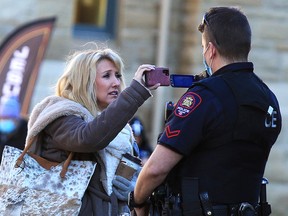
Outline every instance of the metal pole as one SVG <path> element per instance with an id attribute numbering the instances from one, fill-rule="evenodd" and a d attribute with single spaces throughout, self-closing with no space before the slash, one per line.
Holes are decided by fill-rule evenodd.
<path id="1" fill-rule="evenodd" d="M 167 50 L 168 44 L 167 46 L 169 31 L 170 10 L 171 4 L 171 0 L 162 0 L 161 3 L 160 22 L 159 26 L 160 26 L 159 32 L 158 43 L 157 58 L 156 65 L 159 66 L 166 66 L 166 58 Z M 165 87 L 160 87 L 155 91 L 154 96 L 153 111 L 151 141 L 152 146 L 155 146 L 157 143 L 157 139 L 161 129 L 164 123 L 163 121 L 164 111 L 163 113 L 163 108 L 165 104 L 164 97 L 164 93 Z"/>

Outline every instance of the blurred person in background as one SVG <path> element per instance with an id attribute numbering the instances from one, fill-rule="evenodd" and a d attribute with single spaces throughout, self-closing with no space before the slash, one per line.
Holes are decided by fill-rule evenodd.
<path id="1" fill-rule="evenodd" d="M 139 156 L 142 161 L 143 166 L 147 160 L 150 156 L 153 150 L 152 149 L 148 142 L 145 131 L 144 126 L 140 119 L 140 118 L 135 116 L 133 119 L 131 119 L 129 123 L 131 127 L 137 144 L 139 149 Z"/>
<path id="2" fill-rule="evenodd" d="M 0 156 L 0 160 L 2 157 L 2 153 L 5 145 L 13 146 L 22 150 L 24 149 L 26 136 L 27 134 L 27 121 L 26 119 L 21 117 L 20 114 L 20 104 L 17 98 L 13 96 L 4 101 L 0 104 Z"/>

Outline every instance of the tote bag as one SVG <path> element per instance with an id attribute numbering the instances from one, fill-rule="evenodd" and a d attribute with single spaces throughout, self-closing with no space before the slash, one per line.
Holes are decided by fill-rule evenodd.
<path id="1" fill-rule="evenodd" d="M 0 169 L 0 215 L 6 216 L 27 215 L 31 216 L 46 215 L 78 215 L 81 207 L 81 200 L 83 196 L 96 167 L 96 163 L 91 161 L 81 161 L 71 160 L 73 153 L 71 153 L 66 161 L 62 163 L 51 162 L 28 152 L 31 145 L 28 145 L 23 151 L 14 147 L 9 146 L 5 146 L 2 157 Z"/>

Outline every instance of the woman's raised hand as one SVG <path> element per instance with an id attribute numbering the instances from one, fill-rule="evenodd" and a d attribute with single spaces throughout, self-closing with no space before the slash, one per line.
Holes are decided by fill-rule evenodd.
<path id="1" fill-rule="evenodd" d="M 145 70 L 146 71 L 154 70 L 155 69 L 155 65 L 147 64 L 142 64 L 144 65 L 140 65 L 135 73 L 134 78 L 136 80 L 141 83 L 145 86 L 145 82 L 143 78 Z M 150 91 L 151 90 L 157 89 L 160 85 L 160 83 L 158 83 L 153 86 L 149 87 Z"/>

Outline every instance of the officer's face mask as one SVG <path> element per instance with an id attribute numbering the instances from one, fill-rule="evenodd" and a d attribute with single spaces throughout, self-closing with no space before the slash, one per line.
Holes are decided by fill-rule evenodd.
<path id="1" fill-rule="evenodd" d="M 16 123 L 11 119 L 1 119 L 0 122 L 0 132 L 5 134 L 9 134 L 13 132 L 16 128 Z"/>
<path id="2" fill-rule="evenodd" d="M 206 59 L 205 58 L 205 54 L 209 48 L 210 44 L 209 43 L 206 49 L 203 54 L 203 63 L 207 72 L 208 75 L 211 76 L 213 72 L 212 73 L 212 68 L 208 65 Z"/>

